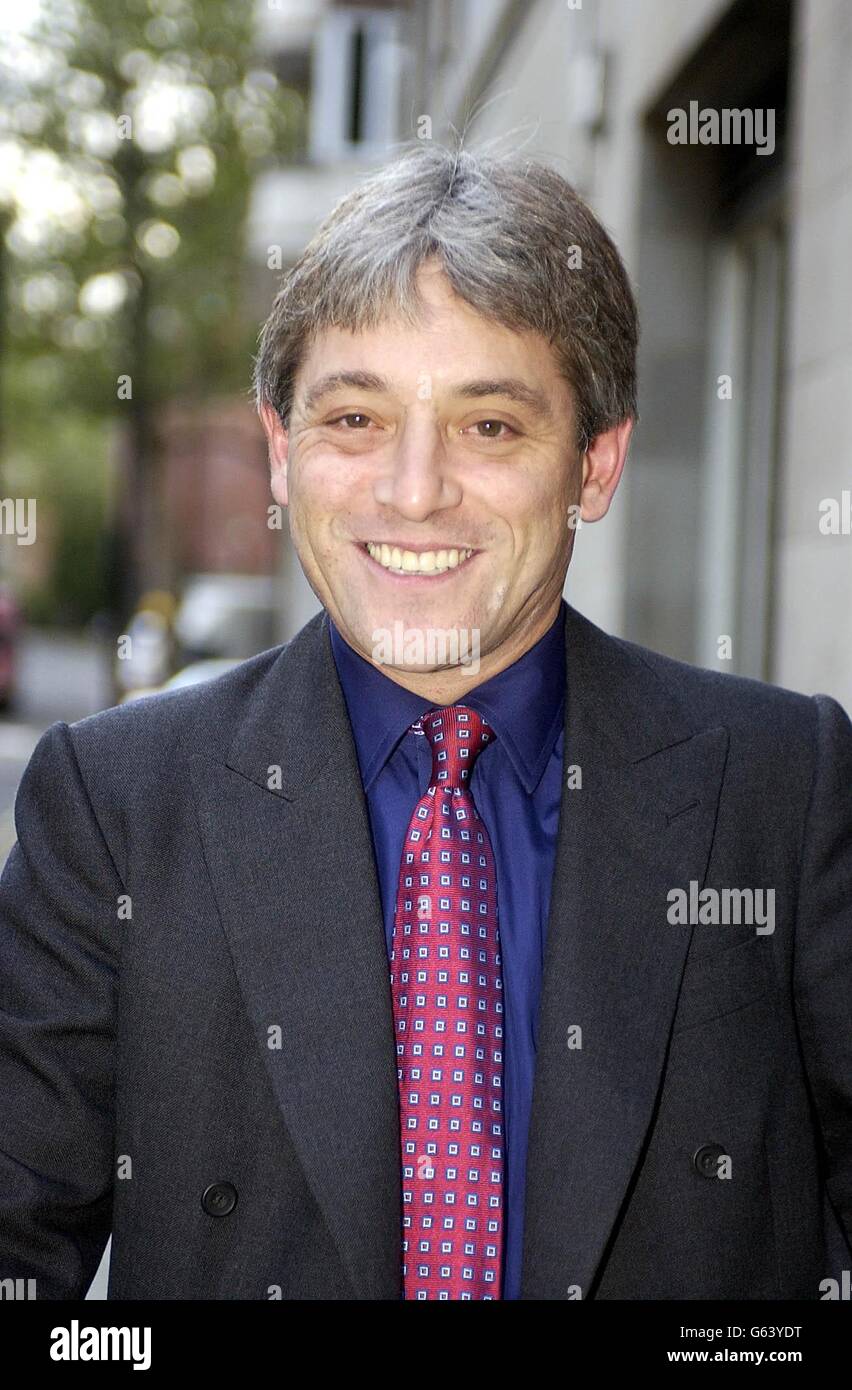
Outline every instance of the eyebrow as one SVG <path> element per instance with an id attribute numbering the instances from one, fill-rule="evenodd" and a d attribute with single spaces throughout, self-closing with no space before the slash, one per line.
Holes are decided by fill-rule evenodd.
<path id="1" fill-rule="evenodd" d="M 491 396 L 501 396 L 526 407 L 543 419 L 552 419 L 552 414 L 546 395 L 518 378 L 479 378 L 460 383 L 451 388 L 451 393 L 469 399 L 475 399 Z M 343 388 L 353 388 L 357 390 L 390 393 L 393 389 L 390 382 L 378 374 L 359 370 L 333 372 L 321 378 L 308 389 L 303 400 L 303 409 L 309 413 L 326 395 Z"/>
<path id="2" fill-rule="evenodd" d="M 454 388 L 454 393 L 472 399 L 488 396 L 502 396 L 526 407 L 544 419 L 551 419 L 551 411 L 546 395 L 541 391 L 528 385 L 518 378 L 483 378 L 462 383 Z"/>
<path id="3" fill-rule="evenodd" d="M 378 392 L 387 392 L 391 390 L 390 383 L 382 377 L 373 373 L 357 370 L 333 372 L 321 378 L 308 389 L 303 400 L 303 409 L 310 412 L 323 397 L 341 388 L 349 388 Z"/>

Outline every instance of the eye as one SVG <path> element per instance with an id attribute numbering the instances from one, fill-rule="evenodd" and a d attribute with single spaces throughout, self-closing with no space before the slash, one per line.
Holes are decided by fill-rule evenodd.
<path id="1" fill-rule="evenodd" d="M 344 428 L 349 429 L 361 429 L 373 422 L 370 417 L 362 412 L 349 412 L 326 422 L 329 425 L 339 425 L 343 422 L 347 422 Z"/>
<path id="2" fill-rule="evenodd" d="M 514 436 L 516 432 L 507 422 L 497 419 L 484 419 L 476 422 L 470 428 L 474 430 L 477 438 L 504 441 Z"/>

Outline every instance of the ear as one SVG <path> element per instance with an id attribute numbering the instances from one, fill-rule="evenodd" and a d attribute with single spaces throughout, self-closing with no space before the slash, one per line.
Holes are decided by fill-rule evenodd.
<path id="1" fill-rule="evenodd" d="M 634 423 L 633 417 L 629 417 L 607 430 L 603 431 L 594 438 L 583 456 L 582 469 L 582 485 L 580 499 L 582 521 L 598 521 L 607 513 L 624 467 Z"/>
<path id="2" fill-rule="evenodd" d="M 271 491 L 277 503 L 282 506 L 288 506 L 287 468 L 289 445 L 289 435 L 278 413 L 269 402 L 263 402 L 258 410 L 268 443 L 268 453 L 270 468 Z"/>

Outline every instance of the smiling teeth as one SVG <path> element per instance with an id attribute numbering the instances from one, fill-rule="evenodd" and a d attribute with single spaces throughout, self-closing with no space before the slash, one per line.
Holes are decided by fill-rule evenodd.
<path id="1" fill-rule="evenodd" d="M 462 563 L 473 554 L 473 549 L 428 551 L 419 553 L 406 549 L 368 542 L 366 547 L 370 555 L 384 567 L 395 572 L 422 574 L 443 572 Z"/>

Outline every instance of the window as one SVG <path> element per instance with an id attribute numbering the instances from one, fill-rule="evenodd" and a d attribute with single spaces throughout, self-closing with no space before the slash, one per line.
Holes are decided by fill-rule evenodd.
<path id="1" fill-rule="evenodd" d="M 400 98 L 404 51 L 398 12 L 354 6 L 329 9 L 324 17 L 315 42 L 313 64 L 312 121 L 310 149 L 314 161 L 329 162 L 360 155 L 370 156 L 383 151 L 398 138 Z"/>

